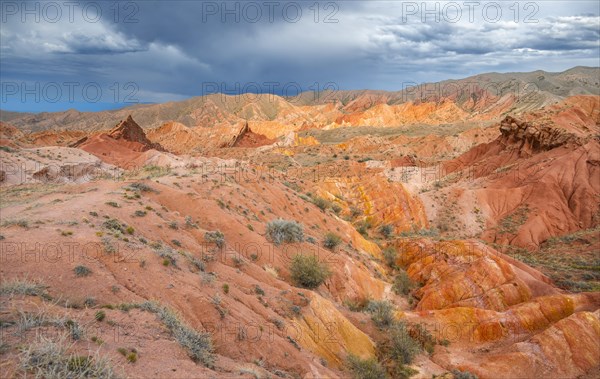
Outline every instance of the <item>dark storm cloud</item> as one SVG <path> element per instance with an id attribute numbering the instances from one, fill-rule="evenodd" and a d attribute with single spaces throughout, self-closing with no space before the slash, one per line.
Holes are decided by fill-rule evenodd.
<path id="1" fill-rule="evenodd" d="M 72 21 L 64 14 L 58 22 L 23 22 L 19 14 L 9 15 L 4 11 L 1 32 L 2 80 L 18 82 L 73 81 L 99 83 L 109 102 L 116 98 L 109 88 L 115 83 L 122 87 L 132 81 L 137 87 L 136 95 L 139 101 L 169 101 L 202 94 L 208 84 L 222 86 L 229 91 L 243 90 L 245 84 L 252 82 L 267 90 L 265 83 L 278 82 L 280 91 L 287 83 L 297 83 L 302 90 L 320 89 L 332 81 L 340 89 L 366 88 L 394 90 L 401 88 L 405 81 L 431 81 L 464 76 L 487 71 L 530 71 L 538 69 L 557 71 L 577 65 L 598 65 L 600 26 L 596 2 L 571 2 L 568 6 L 555 2 L 539 2 L 534 23 L 516 22 L 504 3 L 503 18 L 490 23 L 477 12 L 471 22 L 464 11 L 461 18 L 452 22 L 421 17 L 407 2 L 317 2 L 319 10 L 317 14 L 313 2 L 281 2 L 271 11 L 267 2 L 206 2 L 178 1 L 100 2 L 80 2 Z M 296 18 L 297 5 L 301 5 L 302 17 Z M 94 19 L 96 8 L 101 9 L 101 17 Z M 81 16 L 85 6 L 88 10 L 87 18 Z M 254 11 L 261 8 L 260 18 Z M 6 109 L 11 103 L 3 102 Z"/>

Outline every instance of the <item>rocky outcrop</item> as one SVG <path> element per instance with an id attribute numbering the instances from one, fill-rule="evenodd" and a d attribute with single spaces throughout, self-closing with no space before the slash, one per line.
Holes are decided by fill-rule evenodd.
<path id="1" fill-rule="evenodd" d="M 126 120 L 120 122 L 106 134 L 116 140 L 121 140 L 138 143 L 144 146 L 144 150 L 155 149 L 155 150 L 164 151 L 161 145 L 150 141 L 146 136 L 144 131 L 133 119 L 131 115 L 129 115 Z"/>
<path id="2" fill-rule="evenodd" d="M 581 139 L 574 135 L 563 130 L 546 126 L 537 126 L 525 121 L 520 121 L 508 115 L 501 123 L 500 128 L 502 135 L 507 142 L 520 142 L 528 144 L 532 149 L 537 151 L 542 150 L 549 150 L 566 144 L 570 142 L 578 143 Z"/>

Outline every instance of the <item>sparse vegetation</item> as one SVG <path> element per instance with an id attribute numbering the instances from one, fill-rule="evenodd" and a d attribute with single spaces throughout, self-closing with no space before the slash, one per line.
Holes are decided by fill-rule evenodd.
<path id="1" fill-rule="evenodd" d="M 95 320 L 101 322 L 105 319 L 106 315 L 106 313 L 102 310 L 100 310 L 95 313 Z"/>
<path id="2" fill-rule="evenodd" d="M 379 229 L 379 231 L 386 239 L 391 237 L 394 232 L 394 228 L 393 225 L 389 224 L 384 224 L 386 225 L 382 225 Z"/>
<path id="3" fill-rule="evenodd" d="M 205 241 L 212 243 L 215 243 L 218 248 L 220 248 L 224 247 L 225 243 L 225 238 L 223 233 L 217 230 L 218 231 L 210 231 L 205 233 L 204 237 Z"/>
<path id="4" fill-rule="evenodd" d="M 478 379 L 478 376 L 467 371 L 460 371 L 455 369 L 450 372 L 454 375 L 454 379 Z"/>
<path id="5" fill-rule="evenodd" d="M 374 301 L 370 301 L 366 309 L 368 313 L 371 313 L 371 318 L 377 327 L 381 328 L 385 328 L 391 326 L 394 320 L 393 307 L 389 301 L 383 300 L 379 301 L 375 300 Z"/>
<path id="6" fill-rule="evenodd" d="M 326 249 L 334 250 L 337 246 L 341 244 L 342 240 L 339 236 L 333 233 L 329 232 L 325 235 L 323 242 L 324 247 L 328 248 Z"/>
<path id="7" fill-rule="evenodd" d="M 92 272 L 90 269 L 85 266 L 81 265 L 77 265 L 73 270 L 76 276 L 78 277 L 82 277 L 89 276 Z"/>
<path id="8" fill-rule="evenodd" d="M 397 253 L 396 249 L 392 247 L 388 247 L 382 251 L 382 254 L 384 258 L 385 264 L 391 268 L 396 268 L 396 263 Z"/>
<path id="9" fill-rule="evenodd" d="M 49 296 L 46 291 L 47 287 L 40 283 L 35 282 L 25 279 L 14 279 L 14 280 L 3 282 L 0 286 L 0 295 L 8 296 L 19 295 L 38 296 L 49 300 Z"/>
<path id="10" fill-rule="evenodd" d="M 296 285 L 307 288 L 316 288 L 326 280 L 330 275 L 330 271 L 326 264 L 320 262 L 316 256 L 312 255 L 306 255 L 298 254 L 293 257 L 290 268 L 290 272 L 292 280 Z"/>
<path id="11" fill-rule="evenodd" d="M 287 243 L 302 242 L 304 239 L 304 230 L 303 225 L 294 221 L 290 221 L 281 219 L 271 221 L 267 224 L 266 233 L 268 237 L 274 244 L 279 245 L 283 243 Z"/>
<path id="12" fill-rule="evenodd" d="M 347 366 L 354 379 L 383 379 L 388 378 L 386 371 L 381 364 L 376 361 L 375 359 L 371 358 L 363 360 L 356 356 L 350 354 L 347 359 Z"/>
<path id="13" fill-rule="evenodd" d="M 392 289 L 397 294 L 408 295 L 415 286 L 415 283 L 411 280 L 405 270 L 399 269 L 398 273 L 395 277 Z"/>
<path id="14" fill-rule="evenodd" d="M 79 379 L 82 378 L 96 378 L 111 379 L 117 377 L 108 360 L 98 355 L 93 356 L 80 356 L 71 354 L 72 346 L 66 342 L 65 336 L 59 337 L 56 341 L 40 336 L 37 341 L 25 348 L 21 354 L 20 359 L 20 368 L 25 372 L 36 378 L 46 378 L 50 379 L 67 378 Z"/>

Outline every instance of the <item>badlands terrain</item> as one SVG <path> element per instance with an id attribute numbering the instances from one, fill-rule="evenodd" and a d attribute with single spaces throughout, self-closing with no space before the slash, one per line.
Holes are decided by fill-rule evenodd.
<path id="1" fill-rule="evenodd" d="M 600 68 L 577 67 L 561 73 L 487 74 L 392 92 L 364 91 L 305 93 L 290 99 L 272 95 L 209 95 L 174 103 L 142 105 L 95 113 L 67 112 L 30 114 L 1 111 L 0 146 L 1 223 L 0 242 L 0 369 L 3 377 L 260 378 L 598 378 L 600 370 Z"/>

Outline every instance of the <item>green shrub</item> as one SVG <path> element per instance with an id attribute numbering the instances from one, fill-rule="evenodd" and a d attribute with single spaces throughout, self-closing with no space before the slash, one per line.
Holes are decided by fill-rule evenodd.
<path id="1" fill-rule="evenodd" d="M 386 225 L 382 225 L 379 229 L 380 233 L 386 238 L 387 238 L 391 237 L 394 231 L 394 229 L 392 225 L 390 224 L 384 224 Z"/>
<path id="2" fill-rule="evenodd" d="M 455 369 L 450 372 L 454 375 L 454 379 L 478 379 L 478 376 L 467 371 L 460 371 Z"/>
<path id="3" fill-rule="evenodd" d="M 327 248 L 331 250 L 335 249 L 342 241 L 342 239 L 337 235 L 333 233 L 330 232 L 325 235 L 323 242 L 323 245 Z"/>
<path id="4" fill-rule="evenodd" d="M 391 268 L 396 268 L 396 263 L 397 253 L 396 249 L 392 247 L 387 247 L 389 248 L 384 249 L 382 253 L 386 264 L 388 266 Z"/>
<path id="5" fill-rule="evenodd" d="M 107 202 L 104 204 L 117 208 L 121 207 L 118 205 L 119 204 L 113 201 L 108 201 L 110 202 Z"/>
<path id="6" fill-rule="evenodd" d="M 87 276 L 91 274 L 91 270 L 85 266 L 79 265 L 75 267 L 73 271 L 74 271 L 75 275 L 79 277 L 83 277 Z"/>
<path id="7" fill-rule="evenodd" d="M 104 320 L 106 316 L 106 313 L 104 311 L 100 310 L 95 313 L 95 320 L 100 322 Z"/>
<path id="8" fill-rule="evenodd" d="M 222 288 L 224 293 L 227 294 L 229 293 L 229 286 L 226 282 L 225 284 L 223 284 Z"/>
<path id="9" fill-rule="evenodd" d="M 388 333 L 390 340 L 389 356 L 396 362 L 402 364 L 410 364 L 413 360 L 420 350 L 420 346 L 419 342 L 412 338 L 404 322 L 397 322 L 390 328 Z"/>
<path id="10" fill-rule="evenodd" d="M 313 199 L 313 203 L 323 211 L 324 211 L 331 207 L 331 203 L 327 200 L 321 197 L 316 197 Z"/>
<path id="11" fill-rule="evenodd" d="M 403 270 L 399 270 L 399 274 L 395 277 L 394 282 L 392 289 L 397 294 L 408 295 L 415 286 L 414 282 L 410 278 L 407 273 Z"/>
<path id="12" fill-rule="evenodd" d="M 346 364 L 354 379 L 382 379 L 389 378 L 385 370 L 374 358 L 370 358 L 365 360 L 360 359 L 360 358 L 350 354 L 347 359 L 347 364 Z"/>
<path id="13" fill-rule="evenodd" d="M 267 236 L 274 244 L 279 245 L 283 243 L 287 243 L 302 242 L 304 239 L 304 232 L 302 224 L 292 221 L 279 219 L 271 221 L 267 224 L 266 233 Z"/>
<path id="14" fill-rule="evenodd" d="M 225 244 L 225 238 L 223 233 L 217 230 L 218 231 L 210 231 L 205 233 L 204 238 L 207 242 L 211 242 L 216 244 L 218 248 L 222 248 Z"/>
<path id="15" fill-rule="evenodd" d="M 393 323 L 394 319 L 393 308 L 392 304 L 388 301 L 383 300 L 381 301 L 373 300 L 375 301 L 370 301 L 367 307 L 367 312 L 371 314 L 371 317 L 376 326 L 380 328 L 389 327 Z"/>
<path id="16" fill-rule="evenodd" d="M 313 255 L 306 255 L 298 254 L 293 257 L 290 270 L 292 280 L 296 285 L 307 288 L 316 288 L 326 280 L 330 275 L 329 268 L 324 264 L 318 261 L 317 257 Z"/>

